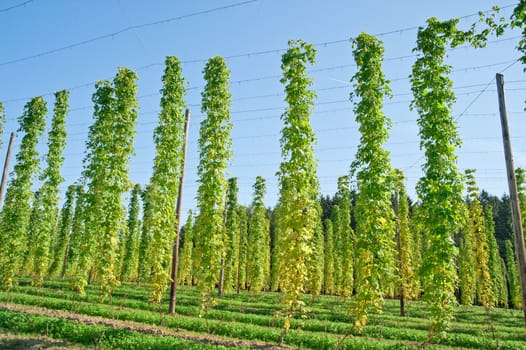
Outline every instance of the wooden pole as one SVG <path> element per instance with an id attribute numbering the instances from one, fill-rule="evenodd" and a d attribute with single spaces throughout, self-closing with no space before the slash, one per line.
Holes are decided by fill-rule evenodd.
<path id="1" fill-rule="evenodd" d="M 172 280 L 171 285 L 169 309 L 170 314 L 175 314 L 175 309 L 177 293 L 177 282 L 178 276 L 179 254 L 180 232 L 180 223 L 182 203 L 184 178 L 187 148 L 190 113 L 189 109 L 186 109 L 185 114 L 184 139 L 182 159 L 181 172 L 180 177 L 179 190 L 176 207 L 176 233 L 174 241 L 172 259 L 172 269 L 171 276 Z"/>
<path id="2" fill-rule="evenodd" d="M 8 175 L 8 171 L 12 148 L 14 141 L 15 133 L 11 132 L 6 156 L 1 180 L 0 189 L 0 207 L 2 204 L 3 197 L 5 190 Z"/>
<path id="3" fill-rule="evenodd" d="M 501 121 L 505 156 L 512 213 L 513 227 L 515 235 L 515 242 L 516 252 L 518 257 L 520 281 L 521 283 L 524 320 L 526 325 L 526 254 L 519 200 L 518 191 L 512 154 L 511 144 L 508 126 L 504 92 L 504 76 L 497 72 L 496 77 L 499 105 L 499 109 Z"/>

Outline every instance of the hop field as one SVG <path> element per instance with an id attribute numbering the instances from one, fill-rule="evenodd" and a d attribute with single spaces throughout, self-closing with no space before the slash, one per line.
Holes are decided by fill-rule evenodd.
<path id="1" fill-rule="evenodd" d="M 387 300 L 383 314 L 371 314 L 369 324 L 361 335 L 355 333 L 341 298 L 322 295 L 314 301 L 304 298 L 308 308 L 302 318 L 291 320 L 291 327 L 284 340 L 283 344 L 279 345 L 283 320 L 279 313 L 285 305 L 280 305 L 278 293 L 266 292 L 256 297 L 246 292 L 226 295 L 214 309 L 208 312 L 208 317 L 203 317 L 200 309 L 198 289 L 184 285 L 180 290 L 175 316 L 164 314 L 167 306 L 163 303 L 158 305 L 148 302 L 150 285 L 125 284 L 117 288 L 112 298 L 101 302 L 100 288 L 96 285 L 89 285 L 86 289 L 86 295 L 82 297 L 70 291 L 68 282 L 56 280 L 46 281 L 46 288 L 37 289 L 31 286 L 29 279 L 21 279 L 10 293 L 0 292 L 0 329 L 14 333 L 43 336 L 82 346 L 110 349 L 209 349 L 213 348 L 292 349 L 409 349 L 424 347 L 428 349 L 526 349 L 526 335 L 519 310 L 494 309 L 487 313 L 484 308 L 476 306 L 459 307 L 455 313 L 455 319 L 446 339 L 439 344 L 427 344 L 429 316 L 423 303 L 419 301 L 409 302 L 406 308 L 406 317 L 399 316 L 398 300 Z"/>

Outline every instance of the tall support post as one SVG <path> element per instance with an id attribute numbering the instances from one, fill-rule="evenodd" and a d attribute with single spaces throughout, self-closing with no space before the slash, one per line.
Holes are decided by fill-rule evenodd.
<path id="1" fill-rule="evenodd" d="M 7 180 L 8 174 L 9 165 L 11 156 L 12 148 L 14 141 L 15 133 L 11 132 L 5 161 L 0 185 L 0 207 L 2 204 L 3 196 L 4 194 Z"/>
<path id="2" fill-rule="evenodd" d="M 186 161 L 186 157 L 188 140 L 188 136 L 190 113 L 189 109 L 186 109 L 185 114 L 184 139 L 182 159 L 181 172 L 180 177 L 178 197 L 176 205 L 176 220 L 175 235 L 172 258 L 171 284 L 169 308 L 169 314 L 175 314 L 175 309 L 177 293 L 177 283 L 178 275 L 179 255 L 180 233 L 180 225 L 182 202 L 184 177 Z"/>
<path id="3" fill-rule="evenodd" d="M 515 244 L 519 265 L 519 271 L 521 286 L 524 317 L 525 325 L 526 323 L 526 254 L 519 198 L 512 153 L 505 102 L 504 89 L 504 76 L 497 72 L 496 77 L 499 105 L 499 109 L 501 122 L 505 156 L 512 213 L 513 227 L 515 235 Z"/>

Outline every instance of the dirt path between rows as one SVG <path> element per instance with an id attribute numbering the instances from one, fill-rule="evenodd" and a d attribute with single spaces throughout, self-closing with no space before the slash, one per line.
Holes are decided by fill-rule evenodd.
<path id="1" fill-rule="evenodd" d="M 64 319 L 80 323 L 92 325 L 101 325 L 115 328 L 159 336 L 169 336 L 181 339 L 215 345 L 219 345 L 231 347 L 248 347 L 252 349 L 279 350 L 288 350 L 294 348 L 287 346 L 282 346 L 275 344 L 255 341 L 241 340 L 206 334 L 173 329 L 131 321 L 114 320 L 96 316 L 90 316 L 62 310 L 53 310 L 40 307 L 23 305 L 8 303 L 1 303 L 0 309 L 11 311 Z"/>

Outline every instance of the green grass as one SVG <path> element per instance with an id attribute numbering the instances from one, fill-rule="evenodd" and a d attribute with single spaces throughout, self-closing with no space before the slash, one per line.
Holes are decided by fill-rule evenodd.
<path id="1" fill-rule="evenodd" d="M 62 319 L 14 312 L 4 310 L 0 310 L 0 328 L 23 334 L 40 335 L 46 334 L 52 338 L 65 340 L 79 344 L 90 346 L 97 346 L 102 349 L 159 349 L 181 349 L 196 350 L 201 349 L 205 350 L 210 349 L 228 349 L 223 346 L 211 345 L 179 339 L 172 337 L 161 337 L 120 329 L 115 329 L 110 327 L 95 325 L 89 325 Z"/>
<path id="2" fill-rule="evenodd" d="M 116 290 L 111 300 L 100 302 L 98 286 L 88 286 L 86 296 L 80 297 L 70 290 L 67 282 L 54 280 L 46 282 L 46 288 L 37 290 L 29 285 L 29 279 L 20 279 L 18 285 L 9 293 L 0 293 L 0 300 L 20 304 L 40 306 L 51 309 L 66 310 L 88 315 L 162 325 L 172 328 L 198 332 L 206 332 L 238 339 L 255 340 L 274 343 L 280 339 L 282 318 L 276 318 L 275 313 L 282 307 L 277 293 L 263 293 L 258 297 L 245 292 L 224 297 L 220 304 L 208 312 L 208 323 L 200 314 L 198 290 L 185 286 L 179 288 L 176 318 L 162 314 L 167 308 L 166 302 L 159 307 L 148 302 L 148 287 L 125 284 Z M 346 304 L 338 297 L 323 296 L 313 301 L 305 297 L 309 310 L 303 319 L 292 320 L 290 331 L 285 340 L 286 344 L 303 348 L 318 349 L 332 349 L 339 340 L 346 337 L 339 349 L 401 349 L 417 347 L 427 342 L 428 317 L 424 303 L 410 301 L 407 312 L 408 316 L 402 317 L 398 315 L 398 300 L 386 300 L 383 315 L 372 314 L 363 334 L 347 336 L 351 331 L 350 321 L 346 315 Z M 526 336 L 520 311 L 495 309 L 490 312 L 491 326 L 486 311 L 480 307 L 460 307 L 448 338 L 434 348 L 511 349 L 526 349 Z"/>

